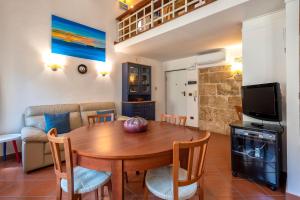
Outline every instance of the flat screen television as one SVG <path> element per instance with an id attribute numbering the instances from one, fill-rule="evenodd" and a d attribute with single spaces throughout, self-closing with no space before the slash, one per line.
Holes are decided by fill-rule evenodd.
<path id="1" fill-rule="evenodd" d="M 243 112 L 244 114 L 257 119 L 269 121 L 282 121 L 281 104 L 281 100 L 280 83 L 267 83 L 265 84 L 242 86 L 242 98 Z"/>

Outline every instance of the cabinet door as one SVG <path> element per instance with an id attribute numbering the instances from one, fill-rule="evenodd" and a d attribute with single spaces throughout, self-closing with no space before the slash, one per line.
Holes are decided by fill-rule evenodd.
<path id="1" fill-rule="evenodd" d="M 143 108 L 143 104 L 138 103 L 136 104 L 132 104 L 133 106 L 133 110 L 132 114 L 133 116 L 144 117 L 143 113 L 144 115 Z"/>
<path id="2" fill-rule="evenodd" d="M 148 120 L 155 120 L 155 104 L 152 102 L 148 103 L 145 103 L 144 106 L 144 118 Z"/>
<path id="3" fill-rule="evenodd" d="M 149 67 L 140 67 L 140 75 L 139 80 L 140 78 L 139 85 L 140 85 L 139 88 L 139 93 L 142 94 L 151 94 L 151 68 Z"/>
<path id="4" fill-rule="evenodd" d="M 139 67 L 134 65 L 130 65 L 128 68 L 128 90 L 129 94 L 137 94 L 139 91 Z"/>
<path id="5" fill-rule="evenodd" d="M 156 103 L 152 102 L 150 103 L 149 104 L 149 117 L 148 115 L 149 119 L 150 120 L 155 120 L 155 104 Z"/>
<path id="6" fill-rule="evenodd" d="M 133 113 L 132 115 L 133 111 L 133 107 L 132 104 L 124 103 L 122 105 L 122 115 L 125 116 L 129 117 L 133 117 Z"/>

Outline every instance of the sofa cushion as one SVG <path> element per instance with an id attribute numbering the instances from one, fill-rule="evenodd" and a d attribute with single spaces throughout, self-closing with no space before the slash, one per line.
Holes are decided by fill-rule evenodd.
<path id="1" fill-rule="evenodd" d="M 40 129 L 45 130 L 45 126 L 44 113 L 49 113 L 53 114 L 58 113 L 69 112 L 70 114 L 70 126 L 71 130 L 78 128 L 82 126 L 79 104 L 61 104 L 57 105 L 52 105 L 34 106 L 28 107 L 25 111 L 24 115 L 25 119 L 25 126 L 30 127 L 35 127 Z"/>
<path id="2" fill-rule="evenodd" d="M 106 110 L 113 110 L 115 118 L 116 118 L 116 108 L 114 103 L 112 102 L 98 102 L 94 103 L 86 103 L 80 104 L 80 108 L 82 121 L 83 125 L 88 125 L 88 121 L 87 117 L 91 115 L 96 115 L 97 113 L 97 111 Z"/>
<path id="3" fill-rule="evenodd" d="M 44 116 L 42 115 L 37 115 L 39 116 L 35 116 L 25 117 L 25 126 L 29 127 L 33 127 L 43 130 L 45 130 L 45 123 Z"/>
<path id="4" fill-rule="evenodd" d="M 70 115 L 70 126 L 71 130 L 73 130 L 82 126 L 82 123 L 81 116 L 80 112 L 71 112 Z"/>
<path id="5" fill-rule="evenodd" d="M 96 115 L 97 114 L 96 111 L 84 111 L 86 112 L 81 112 L 82 123 L 84 126 L 89 124 L 88 121 L 88 116 Z"/>
<path id="6" fill-rule="evenodd" d="M 48 139 L 46 133 L 42 130 L 38 128 L 32 127 L 23 127 L 21 131 L 21 137 L 22 141 L 27 142 L 48 142 Z"/>
<path id="7" fill-rule="evenodd" d="M 51 130 L 52 128 L 56 128 L 58 134 L 61 134 L 70 132 L 70 113 L 68 112 L 64 113 L 59 113 L 53 114 L 45 113 L 44 116 L 46 125 L 45 132 L 47 132 Z"/>

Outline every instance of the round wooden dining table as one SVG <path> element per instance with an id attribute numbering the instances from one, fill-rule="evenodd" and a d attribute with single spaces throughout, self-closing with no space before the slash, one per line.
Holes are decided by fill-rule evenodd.
<path id="1" fill-rule="evenodd" d="M 131 171 L 140 171 L 163 166 L 168 165 L 172 163 L 173 147 L 173 141 L 187 141 L 195 139 L 201 139 L 204 135 L 198 130 L 182 126 L 174 125 L 164 122 L 148 121 L 148 131 L 141 133 L 127 133 L 123 128 L 124 121 L 114 121 L 112 122 L 99 123 L 89 126 L 85 126 L 74 130 L 67 134 L 71 137 L 72 148 L 75 153 L 73 158 L 75 163 L 80 166 L 100 171 L 108 171 L 112 172 L 112 199 L 117 200 L 124 199 L 124 172 Z M 185 160 L 179 161 L 183 163 L 187 161 L 187 156 L 182 156 Z"/>

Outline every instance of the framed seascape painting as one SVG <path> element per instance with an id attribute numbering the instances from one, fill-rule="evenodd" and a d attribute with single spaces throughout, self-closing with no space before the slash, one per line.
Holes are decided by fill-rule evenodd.
<path id="1" fill-rule="evenodd" d="M 106 62 L 106 33 L 100 30 L 95 29 L 72 21 L 53 15 L 52 16 L 52 43 L 51 52 L 54 53 L 66 55 L 76 57 L 93 60 L 101 61 Z"/>

